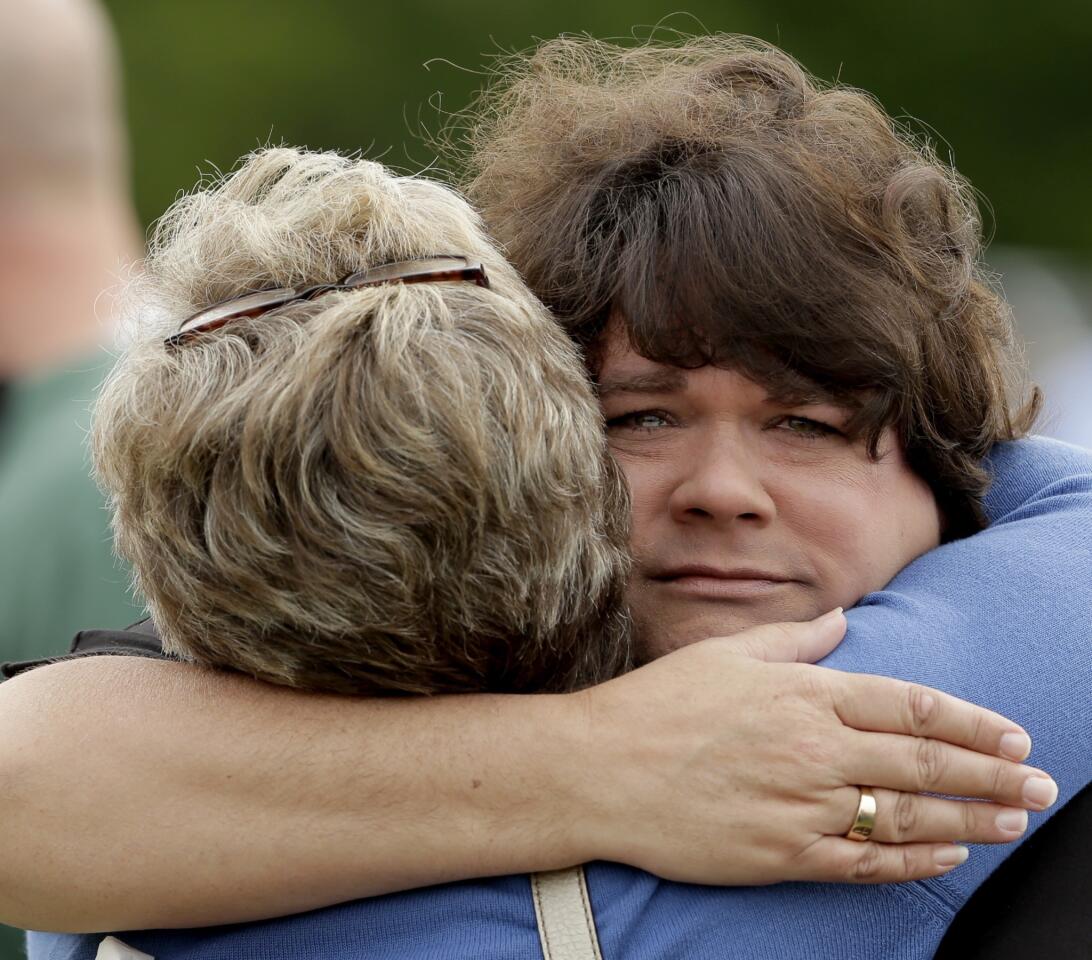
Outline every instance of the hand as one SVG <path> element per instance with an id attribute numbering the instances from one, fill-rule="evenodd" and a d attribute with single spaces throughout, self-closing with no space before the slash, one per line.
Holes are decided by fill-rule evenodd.
<path id="1" fill-rule="evenodd" d="M 794 881 L 889 882 L 936 876 L 963 862 L 967 851 L 951 842 L 1000 843 L 1017 839 L 1027 826 L 1026 810 L 1048 807 L 1058 793 L 1049 775 L 1018 763 L 1030 753 L 1030 740 L 1022 729 L 1000 715 L 923 686 L 882 677 L 844 673 L 811 665 L 840 643 L 847 625 L 839 610 L 809 623 L 770 625 L 689 645 L 618 679 L 578 694 L 587 721 L 588 751 L 582 762 L 585 812 L 575 817 L 574 830 L 585 831 L 576 844 L 591 858 L 625 862 L 672 880 L 725 885 Z M 859 785 L 872 786 L 877 800 L 876 827 L 870 843 L 844 839 L 857 813 Z M 978 799 L 986 803 L 921 796 L 921 790 Z M 1024 798 L 1027 782 L 1039 784 L 1038 804 Z"/>

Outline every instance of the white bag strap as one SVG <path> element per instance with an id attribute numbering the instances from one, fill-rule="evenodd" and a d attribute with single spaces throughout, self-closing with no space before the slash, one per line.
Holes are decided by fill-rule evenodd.
<path id="1" fill-rule="evenodd" d="M 562 870 L 532 874 L 530 878 L 540 939 L 544 960 L 602 960 L 596 929 L 583 868 L 579 866 Z"/>
<path id="2" fill-rule="evenodd" d="M 155 960 L 152 956 L 130 947 L 113 936 L 108 936 L 100 944 L 96 956 L 96 960 Z"/>
<path id="3" fill-rule="evenodd" d="M 562 870 L 535 874 L 530 877 L 541 946 L 545 960 L 602 960 L 583 868 L 579 866 Z M 154 960 L 154 958 L 127 945 L 112 936 L 101 941 L 95 960 Z"/>

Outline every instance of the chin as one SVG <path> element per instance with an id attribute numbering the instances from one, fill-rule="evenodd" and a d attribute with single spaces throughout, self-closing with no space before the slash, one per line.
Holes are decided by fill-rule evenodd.
<path id="1" fill-rule="evenodd" d="M 760 625 L 782 622 L 797 622 L 811 620 L 837 605 L 837 601 L 831 601 L 829 607 L 824 605 L 826 601 L 815 597 L 801 597 L 776 604 L 703 604 L 694 609 L 673 610 L 669 604 L 663 604 L 643 615 L 639 609 L 632 610 L 639 659 L 643 664 L 706 638 L 730 636 Z"/>
<path id="2" fill-rule="evenodd" d="M 676 621 L 669 627 L 669 618 L 663 617 L 664 621 L 653 624 L 645 623 L 640 618 L 634 617 L 635 632 L 638 649 L 638 656 L 641 662 L 648 662 L 696 642 L 713 637 L 729 636 L 765 623 L 776 622 L 780 619 L 761 618 L 742 612 L 731 615 L 722 615 L 715 618 L 700 617 L 691 622 L 680 623 Z"/>

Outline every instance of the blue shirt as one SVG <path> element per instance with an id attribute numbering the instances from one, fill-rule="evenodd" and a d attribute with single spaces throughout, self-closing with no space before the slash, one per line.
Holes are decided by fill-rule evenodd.
<path id="1" fill-rule="evenodd" d="M 977 536 L 940 547 L 910 564 L 883 590 L 866 596 L 848 615 L 849 633 L 823 665 L 847 671 L 877 673 L 925 683 L 998 711 L 1026 727 L 1034 742 L 1033 762 L 1055 776 L 1061 795 L 1055 810 L 1092 779 L 1092 642 L 1092 452 L 1037 438 L 999 446 L 991 459 L 995 480 L 985 503 L 992 525 Z M 668 882 L 624 865 L 597 863 L 587 866 L 587 879 L 604 959 L 696 958 L 906 960 L 931 957 L 956 911 L 1015 846 L 977 845 L 967 863 L 942 877 L 902 884 L 862 885 L 788 883 L 764 887 L 706 887 Z M 317 960 L 437 960 L 542 958 L 528 878 L 522 875 L 452 884 L 370 899 L 272 921 L 197 930 L 124 933 L 121 940 L 159 959 L 240 960 L 299 957 Z M 93 960 L 102 935 L 29 935 L 30 960 Z M 1049 814 L 1031 814 L 1029 835 Z"/>

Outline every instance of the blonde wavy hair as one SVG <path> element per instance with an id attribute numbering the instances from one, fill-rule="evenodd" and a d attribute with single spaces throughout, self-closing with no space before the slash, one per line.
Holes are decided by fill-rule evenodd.
<path id="1" fill-rule="evenodd" d="M 476 215 L 454 191 L 423 178 L 395 176 L 376 163 L 277 147 L 252 154 L 233 172 L 178 200 L 156 226 L 143 278 L 134 283 L 131 340 L 96 404 L 92 441 L 97 475 L 111 502 L 118 552 L 130 563 L 169 653 L 292 687 L 367 694 L 574 689 L 618 674 L 630 663 L 629 635 L 621 600 L 626 573 L 626 495 L 603 441 L 600 415 L 576 349 L 481 231 Z M 355 270 L 387 262 L 450 253 L 482 261 L 492 288 L 464 282 L 397 284 L 328 294 L 233 324 L 172 351 L 162 343 L 184 317 L 251 290 L 332 282 Z"/>

